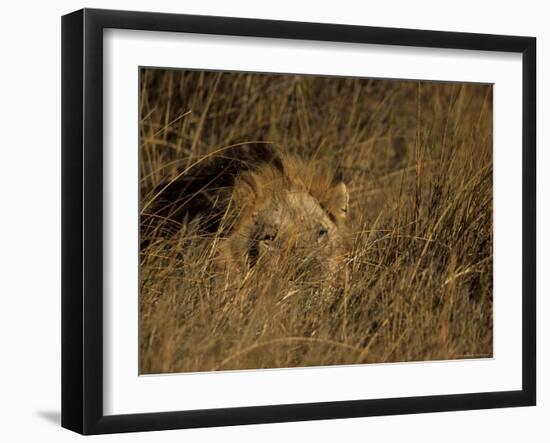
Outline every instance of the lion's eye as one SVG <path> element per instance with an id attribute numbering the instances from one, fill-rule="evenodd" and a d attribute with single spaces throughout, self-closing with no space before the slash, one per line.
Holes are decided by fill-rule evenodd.
<path id="1" fill-rule="evenodd" d="M 321 239 L 325 238 L 328 233 L 328 229 L 326 227 L 322 226 L 321 226 L 318 231 L 318 240 L 323 240 Z"/>
<path id="2" fill-rule="evenodd" d="M 273 233 L 266 233 L 260 237 L 260 241 L 266 242 L 270 242 L 274 240 L 275 238 L 275 234 Z"/>

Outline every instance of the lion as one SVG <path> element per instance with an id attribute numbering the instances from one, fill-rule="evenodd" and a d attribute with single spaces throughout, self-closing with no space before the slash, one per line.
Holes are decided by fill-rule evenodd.
<path id="1" fill-rule="evenodd" d="M 181 225 L 187 220 L 198 218 L 203 229 L 217 234 L 217 249 L 216 260 L 218 269 L 225 269 L 228 275 L 243 275 L 251 271 L 285 274 L 295 281 L 310 281 L 333 280 L 336 273 L 342 268 L 347 250 L 347 230 L 349 199 L 348 189 L 343 181 L 338 180 L 334 171 L 319 161 L 310 161 L 262 145 L 219 158 L 194 173 L 179 177 L 168 185 L 161 185 L 162 192 L 157 192 L 156 218 L 171 221 Z M 148 223 L 142 219 L 142 227 Z M 167 231 L 165 222 L 162 230 Z"/>
<path id="2" fill-rule="evenodd" d="M 260 266 L 264 268 L 290 271 L 297 277 L 307 275 L 314 278 L 323 278 L 336 273 L 346 251 L 345 236 L 349 197 L 346 185 L 342 182 L 334 183 L 334 175 L 326 168 L 314 163 L 308 163 L 295 156 L 286 155 L 280 157 L 278 162 L 271 162 L 241 174 L 236 178 L 229 210 L 232 226 L 228 236 L 221 243 L 222 259 L 237 269 L 242 270 Z"/>

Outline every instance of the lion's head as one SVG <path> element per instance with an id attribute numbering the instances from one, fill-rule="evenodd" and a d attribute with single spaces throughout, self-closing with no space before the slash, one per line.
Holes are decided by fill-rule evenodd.
<path id="1" fill-rule="evenodd" d="M 336 180 L 332 171 L 316 162 L 306 162 L 294 156 L 278 156 L 275 160 L 242 173 L 236 177 L 228 212 L 232 226 L 222 246 L 223 257 L 229 264 L 241 269 L 254 269 L 272 274 L 276 272 L 290 273 L 293 279 L 311 281 L 331 278 L 338 269 L 342 267 L 345 251 L 345 236 L 348 206 L 348 190 L 344 183 Z"/>

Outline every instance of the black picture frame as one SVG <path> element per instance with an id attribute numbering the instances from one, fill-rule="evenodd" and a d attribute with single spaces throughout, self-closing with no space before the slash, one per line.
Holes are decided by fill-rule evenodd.
<path id="1" fill-rule="evenodd" d="M 83 434 L 94 434 L 325 419 L 536 405 L 536 115 L 536 38 L 524 37 L 401 29 L 204 16 L 84 9 L 63 16 L 62 21 L 62 426 Z M 104 415 L 103 408 L 102 270 L 103 266 L 103 202 L 102 198 L 103 150 L 102 146 L 103 128 L 103 30 L 109 28 L 308 40 L 506 52 L 522 54 L 523 77 L 522 142 L 523 165 L 522 300 L 522 390 L 476 393 L 265 406 L 118 415 Z"/>

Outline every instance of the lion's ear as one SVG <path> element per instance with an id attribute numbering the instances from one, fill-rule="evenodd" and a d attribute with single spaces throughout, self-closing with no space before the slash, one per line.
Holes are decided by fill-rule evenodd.
<path id="1" fill-rule="evenodd" d="M 249 174 L 242 174 L 235 179 L 232 197 L 235 206 L 242 209 L 253 204 L 258 195 L 258 188 L 253 176 Z"/>
<path id="2" fill-rule="evenodd" d="M 339 182 L 330 190 L 328 203 L 327 208 L 331 216 L 336 221 L 340 221 L 344 220 L 347 216 L 349 205 L 349 193 L 347 187 L 344 182 Z"/>

